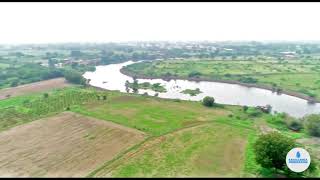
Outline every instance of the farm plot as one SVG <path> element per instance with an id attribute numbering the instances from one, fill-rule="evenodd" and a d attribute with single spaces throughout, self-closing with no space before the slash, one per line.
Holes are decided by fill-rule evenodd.
<path id="1" fill-rule="evenodd" d="M 51 90 L 53 89 L 67 87 L 72 85 L 68 83 L 67 83 L 65 79 L 63 78 L 58 78 L 54 79 L 32 83 L 15 87 L 11 88 L 8 88 L 0 90 L 0 100 L 5 99 L 9 97 L 11 97 L 28 94 L 30 93 L 34 93 Z"/>
<path id="2" fill-rule="evenodd" d="M 140 131 L 128 128 L 109 122 L 83 116 L 69 112 L 64 112 L 56 116 L 32 122 L 25 125 L 18 126 L 9 130 L 0 133 L 0 175 L 6 177 L 82 177 L 87 175 L 105 162 L 110 160 L 120 153 L 144 139 L 145 135 Z"/>
<path id="3" fill-rule="evenodd" d="M 90 176 L 99 177 L 185 177 L 240 177 L 246 161 L 245 157 L 248 135 L 254 132 L 245 128 L 233 126 L 221 123 L 211 123 L 188 128 L 149 140 L 139 147 L 123 156 L 115 161 L 100 168 Z"/>

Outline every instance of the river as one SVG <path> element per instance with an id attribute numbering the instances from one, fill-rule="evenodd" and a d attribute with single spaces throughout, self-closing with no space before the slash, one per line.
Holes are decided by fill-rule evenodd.
<path id="1" fill-rule="evenodd" d="M 307 114 L 320 113 L 320 103 L 310 104 L 306 100 L 296 97 L 284 94 L 278 94 L 269 90 L 252 87 L 247 87 L 242 85 L 214 82 L 202 81 L 198 82 L 186 80 L 175 80 L 165 81 L 161 79 L 138 79 L 138 83 L 146 82 L 155 83 L 159 83 L 167 89 L 167 92 L 163 93 L 158 93 L 161 98 L 179 99 L 184 100 L 200 101 L 206 96 L 210 96 L 214 97 L 217 103 L 232 105 L 260 106 L 264 106 L 268 104 L 272 106 L 272 112 L 284 112 L 294 117 L 302 117 Z M 124 63 L 101 66 L 97 66 L 95 72 L 86 72 L 83 77 L 90 80 L 90 85 L 110 90 L 118 90 L 122 92 L 126 92 L 125 84 L 126 80 L 133 83 L 133 78 L 129 76 L 125 75 L 120 72 L 120 69 L 124 66 L 135 63 L 134 61 L 128 61 Z M 187 89 L 194 89 L 198 88 L 203 92 L 195 96 L 189 96 L 191 95 L 181 93 L 182 90 Z M 145 90 L 139 89 L 139 94 L 142 94 L 146 92 L 150 95 L 154 95 L 156 93 L 151 90 Z"/>

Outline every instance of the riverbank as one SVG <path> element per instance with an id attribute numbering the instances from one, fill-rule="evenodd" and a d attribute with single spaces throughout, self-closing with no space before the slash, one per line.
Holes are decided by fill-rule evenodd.
<path id="1" fill-rule="evenodd" d="M 124 68 L 121 68 L 120 71 L 123 74 L 131 77 L 135 77 L 139 79 L 162 79 L 166 81 L 175 80 L 186 80 L 198 82 L 200 81 L 217 82 L 224 83 L 241 85 L 241 86 L 257 88 L 268 90 L 269 90 L 275 93 L 279 93 L 275 91 L 273 87 L 265 85 L 253 84 L 243 83 L 238 81 L 228 80 L 224 80 L 205 78 L 204 77 L 198 78 L 191 78 L 171 76 L 167 76 L 163 77 L 159 76 L 148 76 L 134 73 L 129 71 Z M 287 90 L 283 89 L 285 90 L 280 90 L 282 91 L 278 94 L 284 94 L 292 96 L 306 100 L 311 103 L 320 103 L 320 100 L 313 98 L 304 94 L 302 94 L 298 92 Z"/>

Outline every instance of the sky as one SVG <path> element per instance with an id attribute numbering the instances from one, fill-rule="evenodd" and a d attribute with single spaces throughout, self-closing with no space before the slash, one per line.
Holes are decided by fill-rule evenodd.
<path id="1" fill-rule="evenodd" d="M 300 40 L 320 40 L 320 3 L 198 3 L 96 3 L 0 3 L 0 44 L 43 43 L 80 42 L 108 42 L 131 41 L 201 41 L 205 40 L 209 41 L 246 40 L 250 41 L 277 40 L 299 41 Z"/>

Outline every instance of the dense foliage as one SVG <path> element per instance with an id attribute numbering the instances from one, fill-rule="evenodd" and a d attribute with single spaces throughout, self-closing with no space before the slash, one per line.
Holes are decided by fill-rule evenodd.
<path id="1" fill-rule="evenodd" d="M 276 132 L 272 132 L 272 133 L 261 135 L 255 143 L 254 148 L 256 156 L 256 160 L 258 164 L 265 168 L 274 168 L 280 170 L 284 170 L 286 165 L 286 156 L 289 151 L 296 146 L 293 140 L 286 137 Z"/>
<path id="2" fill-rule="evenodd" d="M 303 118 L 307 130 L 310 135 L 320 137 L 320 115 L 313 114 L 308 116 L 307 116 Z"/>
<path id="3" fill-rule="evenodd" d="M 5 69 L 0 71 L 0 87 L 10 87 L 8 86 L 14 87 L 20 85 L 34 82 L 38 81 L 52 79 L 50 78 L 62 77 L 63 75 L 62 71 L 58 69 L 50 69 L 42 66 L 38 64 L 28 63 L 18 67 L 9 67 Z"/>
<path id="4" fill-rule="evenodd" d="M 212 97 L 207 96 L 203 98 L 202 103 L 204 106 L 211 107 L 214 105 L 215 99 Z"/>

